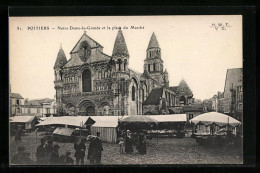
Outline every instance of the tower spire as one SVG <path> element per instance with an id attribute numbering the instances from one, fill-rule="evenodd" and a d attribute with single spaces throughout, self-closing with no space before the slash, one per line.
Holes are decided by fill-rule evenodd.
<path id="1" fill-rule="evenodd" d="M 121 29 L 119 29 L 117 35 L 114 45 L 113 52 L 112 51 L 112 56 L 125 56 L 129 57 L 129 55 L 125 40 L 125 38 L 124 37 Z"/>
<path id="2" fill-rule="evenodd" d="M 150 39 L 150 42 L 149 42 L 147 50 L 153 48 L 160 48 L 159 45 L 158 41 L 154 32 L 153 33 Z"/>

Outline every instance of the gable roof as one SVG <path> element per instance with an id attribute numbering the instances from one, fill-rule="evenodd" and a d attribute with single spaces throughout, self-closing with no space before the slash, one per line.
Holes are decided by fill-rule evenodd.
<path id="1" fill-rule="evenodd" d="M 10 98 L 23 99 L 25 99 L 18 93 L 10 93 Z"/>
<path id="2" fill-rule="evenodd" d="M 154 32 L 153 33 L 150 39 L 147 50 L 151 48 L 160 48 L 159 45 L 158 41 Z"/>
<path id="3" fill-rule="evenodd" d="M 103 46 L 101 45 L 96 41 L 87 35 L 85 31 L 84 34 L 82 36 L 76 44 L 70 53 L 71 54 L 76 53 L 78 51 L 80 47 L 80 43 L 83 41 L 87 41 L 89 44 L 91 48 L 102 47 L 103 49 Z"/>
<path id="4" fill-rule="evenodd" d="M 236 89 L 237 86 L 239 86 L 241 78 L 243 78 L 243 69 L 241 68 L 235 68 L 233 69 L 229 69 L 227 70 L 225 84 L 224 93 L 230 92 L 230 89 L 232 88 L 232 84 L 234 89 Z"/>
<path id="5" fill-rule="evenodd" d="M 146 105 L 158 105 L 160 103 L 160 99 L 162 96 L 163 92 L 163 88 L 161 87 L 159 88 L 153 88 L 146 100 L 145 100 L 143 104 Z"/>
<path id="6" fill-rule="evenodd" d="M 116 37 L 113 50 L 112 55 L 113 56 L 129 56 L 129 55 L 126 43 L 121 29 L 120 28 L 117 34 L 117 37 Z"/>
<path id="7" fill-rule="evenodd" d="M 180 85 L 176 86 L 169 87 L 170 90 L 174 92 L 178 95 L 180 96 L 181 95 L 188 95 L 190 96 L 194 94 L 192 92 L 188 85 L 184 79 L 182 79 L 179 84 Z M 182 90 L 183 88 L 183 92 Z"/>

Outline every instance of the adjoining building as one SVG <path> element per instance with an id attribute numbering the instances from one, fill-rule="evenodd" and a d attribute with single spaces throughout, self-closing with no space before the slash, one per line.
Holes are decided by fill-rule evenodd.
<path id="1" fill-rule="evenodd" d="M 44 98 L 46 99 L 40 99 L 28 100 L 26 99 L 24 103 L 25 104 L 20 107 L 22 107 L 22 111 L 20 115 L 31 115 L 39 117 L 48 117 L 52 115 L 52 116 L 54 115 L 55 117 L 56 113 L 56 104 L 54 99 Z"/>
<path id="2" fill-rule="evenodd" d="M 24 98 L 18 93 L 10 93 L 9 100 L 10 116 L 14 116 L 19 114 L 22 113 L 22 107 L 24 104 Z"/>
<path id="3" fill-rule="evenodd" d="M 145 102 L 150 94 L 158 96 L 155 99 L 158 108 L 157 100 L 160 99 L 161 107 L 155 114 L 169 112 L 169 107 L 173 107 L 179 104 L 179 97 L 181 104 L 187 104 L 191 103 L 192 93 L 190 89 L 181 89 L 188 87 L 182 80 L 177 90 L 178 96 L 171 89 L 169 86 L 168 71 L 164 69 L 163 62 L 161 55 L 161 49 L 154 33 L 152 35 L 146 51 L 146 57 L 144 61 L 144 72 L 140 73 L 129 68 L 130 55 L 128 51 L 127 45 L 121 29 L 119 29 L 115 41 L 111 57 L 103 52 L 103 46 L 89 36 L 85 32 L 76 44 L 70 53 L 70 60 L 67 59 L 62 48 L 60 48 L 54 67 L 56 97 L 57 115 L 84 115 L 88 116 L 97 115 L 103 115 L 107 116 L 112 115 L 116 116 L 121 115 L 137 115 L 148 114 L 149 100 Z M 143 102 L 145 106 L 143 110 Z"/>
<path id="4" fill-rule="evenodd" d="M 243 105 L 243 83 L 242 85 L 243 77 L 243 69 L 241 68 L 236 68 L 232 69 L 228 69 L 227 71 L 225 84 L 224 91 L 224 113 L 234 117 L 238 119 L 241 119 L 242 117 Z"/>

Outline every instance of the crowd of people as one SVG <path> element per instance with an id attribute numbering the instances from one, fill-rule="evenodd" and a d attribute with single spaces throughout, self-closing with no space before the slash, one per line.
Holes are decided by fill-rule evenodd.
<path id="1" fill-rule="evenodd" d="M 41 144 L 37 147 L 36 152 L 36 163 L 30 159 L 30 153 L 26 152 L 23 146 L 18 147 L 18 152 L 12 158 L 11 163 L 19 165 L 34 165 L 32 164 L 41 165 L 84 165 L 84 163 L 86 152 L 86 146 L 87 138 L 82 138 L 74 143 L 75 155 L 74 153 L 75 161 L 71 156 L 71 152 L 66 150 L 66 154 L 60 155 L 59 151 L 60 147 L 58 144 L 54 144 L 54 142 L 52 139 L 48 140 L 41 138 Z M 125 154 L 130 154 L 134 152 L 133 146 L 136 146 L 136 150 L 137 150 L 139 154 L 145 155 L 147 153 L 146 146 L 146 136 L 143 131 L 136 133 L 132 133 L 128 130 L 122 133 L 120 139 L 119 137 L 120 154 L 127 153 Z M 89 136 L 88 141 L 89 139 L 89 145 L 87 154 L 87 158 L 90 164 L 101 164 L 101 157 L 103 149 L 102 144 L 100 137 L 100 132 L 97 132 L 96 136 Z"/>
<path id="2" fill-rule="evenodd" d="M 59 150 L 60 146 L 58 144 L 54 144 L 52 139 L 48 140 L 46 144 L 46 138 L 41 138 L 41 144 L 37 147 L 36 152 L 36 163 L 30 159 L 30 153 L 29 153 L 25 151 L 25 147 L 21 146 L 18 147 L 18 152 L 12 157 L 11 162 L 12 164 L 23 165 L 34 165 L 32 164 L 41 165 L 75 165 L 73 164 L 80 165 L 84 165 L 84 160 L 85 156 L 86 146 L 85 144 L 87 140 L 83 137 L 81 140 L 74 143 L 75 154 L 74 155 L 76 161 L 74 164 L 74 160 L 71 156 L 71 152 L 66 150 L 66 154 L 60 156 Z M 102 143 L 100 137 L 100 131 L 99 133 L 98 131 L 96 136 L 90 136 L 90 140 L 87 159 L 91 160 L 90 161 L 90 164 L 100 164 L 101 162 L 101 154 L 103 150 Z"/>
<path id="3" fill-rule="evenodd" d="M 136 148 L 139 153 L 143 155 L 147 153 L 146 146 L 146 136 L 144 132 L 142 131 L 137 133 L 137 143 L 135 142 L 134 135 L 129 131 L 131 130 L 127 130 L 125 134 L 123 131 L 123 133 L 119 139 L 120 153 L 121 154 L 125 153 L 128 154 L 129 154 L 133 153 L 134 149 L 133 150 L 133 145 L 136 144 Z"/>

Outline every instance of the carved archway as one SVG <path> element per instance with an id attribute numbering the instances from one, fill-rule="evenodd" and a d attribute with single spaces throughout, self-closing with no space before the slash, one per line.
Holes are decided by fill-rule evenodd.
<path id="1" fill-rule="evenodd" d="M 79 114 L 81 115 L 90 116 L 94 116 L 96 115 L 95 104 L 90 100 L 84 100 L 80 102 L 79 107 Z"/>

